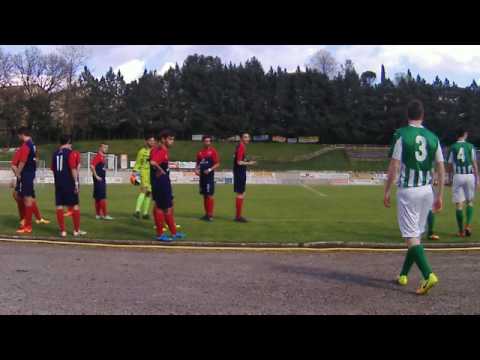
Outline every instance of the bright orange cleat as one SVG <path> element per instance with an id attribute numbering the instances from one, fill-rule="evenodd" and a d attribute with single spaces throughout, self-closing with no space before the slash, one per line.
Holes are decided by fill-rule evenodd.
<path id="1" fill-rule="evenodd" d="M 433 234 L 428 237 L 430 240 L 434 240 L 435 241 L 440 240 L 440 237 L 438 235 L 434 234 Z"/>
<path id="2" fill-rule="evenodd" d="M 16 232 L 16 233 L 21 234 L 28 234 L 32 233 L 32 228 L 30 227 L 23 227 L 19 228 Z"/>
<path id="3" fill-rule="evenodd" d="M 64 214 L 65 217 L 71 217 L 73 214 L 73 212 L 71 211 L 66 211 Z"/>

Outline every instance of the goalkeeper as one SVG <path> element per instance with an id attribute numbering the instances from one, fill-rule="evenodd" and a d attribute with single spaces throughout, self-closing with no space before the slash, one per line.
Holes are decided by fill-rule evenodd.
<path id="1" fill-rule="evenodd" d="M 140 179 L 140 193 L 137 198 L 134 216 L 139 219 L 143 217 L 144 220 L 149 218 L 149 211 L 151 203 L 151 191 L 152 191 L 150 179 L 150 153 L 152 148 L 156 145 L 156 138 L 150 134 L 145 137 L 145 146 L 141 148 L 138 152 L 132 175 L 132 178 Z"/>

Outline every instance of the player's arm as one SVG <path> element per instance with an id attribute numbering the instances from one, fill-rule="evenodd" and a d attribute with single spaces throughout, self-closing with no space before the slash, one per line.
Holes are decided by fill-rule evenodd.
<path id="1" fill-rule="evenodd" d="M 256 163 L 256 161 L 251 161 L 237 160 L 237 165 L 242 166 L 255 165 Z M 240 147 L 237 152 L 236 157 L 236 159 L 240 159 L 244 157 L 245 153 L 245 151 L 244 147 Z"/>
<path id="2" fill-rule="evenodd" d="M 389 165 L 387 173 L 387 180 L 385 184 L 384 195 L 384 206 L 388 208 L 391 206 L 391 192 L 393 184 L 396 182 L 399 172 L 401 163 L 402 153 L 402 142 L 401 138 L 397 132 L 394 135 L 393 143 L 390 150 L 389 155 L 391 159 Z"/>
<path id="3" fill-rule="evenodd" d="M 143 158 L 142 154 L 143 152 L 142 150 L 144 149 L 140 149 L 137 154 L 137 155 L 134 168 L 133 167 L 133 172 L 140 172 L 142 163 L 142 158 Z"/>
<path id="4" fill-rule="evenodd" d="M 479 184 L 480 186 L 480 181 L 479 177 L 478 166 L 476 155 L 476 151 L 474 147 L 472 147 L 472 164 L 474 172 L 475 180 L 475 184 L 477 188 L 478 186 Z"/>
<path id="5" fill-rule="evenodd" d="M 197 153 L 196 160 L 196 165 L 194 171 L 194 173 L 198 176 L 200 176 L 200 165 L 201 157 L 200 153 L 201 152 Z"/>
<path id="6" fill-rule="evenodd" d="M 150 160 L 150 165 L 156 169 L 158 170 L 157 175 L 158 176 L 166 175 L 166 173 L 161 167 L 155 160 Z"/>
<path id="7" fill-rule="evenodd" d="M 436 150 L 435 159 L 436 171 L 438 179 L 438 188 L 434 202 L 433 208 L 434 212 L 438 212 L 442 210 L 443 206 L 444 185 L 445 183 L 445 168 L 443 155 L 440 143 L 438 143 L 437 152 Z"/>
<path id="8" fill-rule="evenodd" d="M 70 153 L 68 161 L 71 173 L 75 182 L 75 193 L 78 193 L 79 191 L 79 175 L 75 157 L 72 153 Z"/>
<path id="9" fill-rule="evenodd" d="M 220 165 L 219 156 L 218 158 L 218 153 L 215 152 L 213 158 L 214 165 L 211 168 L 207 169 L 205 173 L 207 174 L 211 172 L 216 170 Z"/>
<path id="10" fill-rule="evenodd" d="M 27 147 L 29 146 L 22 145 L 22 146 L 20 149 L 19 159 L 16 176 L 19 180 L 21 178 L 21 174 L 26 163 L 27 162 L 30 151 L 31 150 Z"/>
<path id="11" fill-rule="evenodd" d="M 449 184 L 451 185 L 453 180 L 453 161 L 454 163 L 453 156 L 454 158 L 453 150 L 450 149 L 450 150 L 447 157 L 446 174 L 447 175 L 448 183 Z"/>

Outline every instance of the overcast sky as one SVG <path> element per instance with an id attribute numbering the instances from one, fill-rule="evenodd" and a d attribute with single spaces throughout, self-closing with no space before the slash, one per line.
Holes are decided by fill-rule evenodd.
<path id="1" fill-rule="evenodd" d="M 431 83 L 437 74 L 443 80 L 448 77 L 450 82 L 454 81 L 460 86 L 468 86 L 474 78 L 478 83 L 480 79 L 480 45 L 338 45 L 334 46 L 312 45 L 128 45 L 91 45 L 87 46 L 90 56 L 87 65 L 95 75 L 100 76 L 104 74 L 111 65 L 115 70 L 120 69 L 127 82 L 134 80 L 142 74 L 144 69 L 152 70 L 156 69 L 162 73 L 177 62 L 180 66 L 187 56 L 195 53 L 220 57 L 224 63 L 232 62 L 237 63 L 243 62 L 254 56 L 258 58 L 267 71 L 272 65 L 275 69 L 278 65 L 292 72 L 298 66 L 303 68 L 312 54 L 316 51 L 323 48 L 331 52 L 338 62 L 342 63 L 347 59 L 351 59 L 358 73 L 368 70 L 374 71 L 380 77 L 381 64 L 385 64 L 387 76 L 393 80 L 396 72 L 406 72 L 409 68 L 415 77 L 418 73 Z M 11 52 L 21 51 L 28 46 L 18 45 L 0 45 L 5 50 Z M 38 46 L 45 52 L 54 50 L 57 46 L 42 45 Z"/>

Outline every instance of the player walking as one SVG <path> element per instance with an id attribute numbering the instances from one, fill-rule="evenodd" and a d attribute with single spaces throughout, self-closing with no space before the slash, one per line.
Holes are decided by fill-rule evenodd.
<path id="1" fill-rule="evenodd" d="M 152 189 L 150 179 L 150 153 L 152 148 L 157 144 L 154 136 L 148 135 L 145 138 L 145 145 L 138 152 L 132 176 L 140 175 L 140 193 L 137 198 L 134 216 L 139 219 L 142 214 L 144 219 L 149 219 L 148 215 L 151 202 L 151 195 Z"/>
<path id="2" fill-rule="evenodd" d="M 71 209 L 74 228 L 73 235 L 78 236 L 86 235 L 86 232 L 80 230 L 79 186 L 78 165 L 78 159 L 72 150 L 71 138 L 68 136 L 62 136 L 60 140 L 60 147 L 53 153 L 51 167 L 54 175 L 55 191 L 56 215 L 60 230 L 61 237 L 66 237 L 67 233 L 65 229 L 64 214 L 64 207 Z"/>
<path id="3" fill-rule="evenodd" d="M 195 173 L 199 178 L 200 193 L 204 198 L 204 206 L 205 214 L 201 219 L 209 222 L 213 220 L 214 200 L 214 191 L 215 185 L 214 176 L 214 172 L 220 165 L 218 153 L 212 145 L 212 136 L 207 135 L 202 137 L 204 148 L 197 153 Z"/>
<path id="4" fill-rule="evenodd" d="M 168 131 L 163 131 L 160 135 L 160 141 L 159 146 L 155 147 L 151 150 L 150 161 L 150 173 L 152 189 L 152 195 L 154 202 L 153 214 L 156 227 L 156 240 L 163 241 L 169 241 L 184 238 L 185 234 L 177 231 L 173 213 L 173 195 L 169 172 L 169 148 L 174 144 L 174 135 Z M 163 233 L 164 222 L 166 222 L 171 233 L 171 237 Z"/>
<path id="5" fill-rule="evenodd" d="M 96 219 L 99 220 L 101 219 L 106 220 L 113 220 L 113 218 L 107 214 L 107 200 L 106 202 L 107 195 L 106 172 L 106 164 L 105 155 L 108 150 L 108 145 L 102 143 L 99 147 L 98 151 L 96 155 L 91 162 L 90 166 L 93 176 L 93 182 L 94 186 L 93 193 L 93 198 L 95 199 Z"/>
<path id="6" fill-rule="evenodd" d="M 417 290 L 417 294 L 426 294 L 432 287 L 438 283 L 438 279 L 432 271 L 425 254 L 421 241 L 421 236 L 424 232 L 428 214 L 431 209 L 437 212 L 441 210 L 443 206 L 444 176 L 445 176 L 444 161 L 440 143 L 437 136 L 422 126 L 424 114 L 423 104 L 417 100 L 413 100 L 408 105 L 407 113 L 409 121 L 408 126 L 398 129 L 395 134 L 390 154 L 391 159 L 388 171 L 388 177 L 385 188 L 384 199 L 384 204 L 388 209 L 391 205 L 391 189 L 393 184 L 398 176 L 397 207 L 399 227 L 408 247 L 408 251 L 398 280 L 399 285 L 406 285 L 408 281 L 408 273 L 415 262 L 420 269 L 424 279 Z M 438 191 L 434 197 L 432 186 L 432 173 L 435 162 L 438 179 Z"/>
<path id="7" fill-rule="evenodd" d="M 234 191 L 237 195 L 236 196 L 236 216 L 234 220 L 235 221 L 243 223 L 248 222 L 242 215 L 243 204 L 245 195 L 247 174 L 247 166 L 254 165 L 256 164 L 256 161 L 248 161 L 246 154 L 246 146 L 250 141 L 250 135 L 247 133 L 241 133 L 240 143 L 236 147 L 234 155 L 233 171 L 234 181 Z"/>
<path id="8" fill-rule="evenodd" d="M 471 236 L 471 226 L 473 215 L 473 204 L 476 188 L 479 182 L 478 169 L 476 158 L 476 151 L 474 146 L 466 140 L 468 136 L 468 132 L 460 128 L 457 132 L 457 140 L 450 148 L 448 156 L 448 169 L 449 175 L 453 174 L 452 188 L 453 200 L 456 206 L 456 217 L 458 228 L 458 236 L 462 237 Z M 464 225 L 463 209 L 466 202 L 466 221 Z"/>

